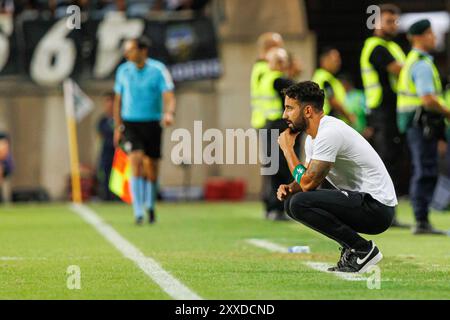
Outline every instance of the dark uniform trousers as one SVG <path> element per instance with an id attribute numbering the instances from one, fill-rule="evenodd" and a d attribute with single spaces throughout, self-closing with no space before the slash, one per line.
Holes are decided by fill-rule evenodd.
<path id="1" fill-rule="evenodd" d="M 433 193 L 437 182 L 438 172 L 438 152 L 437 147 L 438 139 L 435 137 L 425 137 L 423 133 L 423 129 L 416 125 L 411 127 L 407 131 L 407 143 L 411 153 L 412 169 L 412 176 L 410 182 L 410 196 L 415 216 L 417 221 L 428 221 L 429 205 L 432 199 Z"/>
<path id="2" fill-rule="evenodd" d="M 403 158 L 403 152 L 404 144 L 397 127 L 395 113 L 390 117 L 380 117 L 376 115 L 371 116 L 370 126 L 374 129 L 374 134 L 372 140 L 373 147 L 379 155 L 386 167 L 395 187 L 396 192 L 398 195 L 401 176 L 401 166 Z M 387 109 L 380 105 L 378 112 Z M 390 107 L 395 109 L 395 105 Z"/>

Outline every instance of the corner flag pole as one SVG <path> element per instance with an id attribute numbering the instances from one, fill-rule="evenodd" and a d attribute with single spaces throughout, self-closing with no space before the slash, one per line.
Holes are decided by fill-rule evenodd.
<path id="1" fill-rule="evenodd" d="M 72 201 L 75 203 L 82 203 L 82 198 L 80 177 L 79 162 L 78 148 L 77 135 L 77 122 L 75 116 L 74 104 L 73 83 L 72 79 L 65 79 L 63 86 L 67 125 L 68 133 L 69 144 L 70 160 L 71 174 L 72 188 Z"/>

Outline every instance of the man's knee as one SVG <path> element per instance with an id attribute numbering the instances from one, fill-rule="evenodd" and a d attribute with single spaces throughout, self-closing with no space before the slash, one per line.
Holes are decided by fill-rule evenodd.
<path id="1" fill-rule="evenodd" d="M 290 202 L 292 198 L 292 196 L 290 196 L 286 198 L 284 202 L 284 210 L 289 217 L 293 218 L 293 217 L 290 210 Z"/>
<path id="2" fill-rule="evenodd" d="M 304 215 L 307 211 L 307 209 L 313 207 L 310 192 L 299 192 L 301 193 L 294 194 L 291 198 L 289 202 L 288 209 L 290 213 L 291 217 L 301 220 Z"/>
<path id="3" fill-rule="evenodd" d="M 146 156 L 144 159 L 143 164 L 144 162 L 144 167 L 145 175 L 147 179 L 153 182 L 155 182 L 157 181 L 158 171 L 158 160 L 150 158 Z"/>
<path id="4" fill-rule="evenodd" d="M 140 151 L 132 151 L 129 156 L 132 173 L 134 176 L 138 176 L 142 175 L 143 159 L 143 153 Z"/>

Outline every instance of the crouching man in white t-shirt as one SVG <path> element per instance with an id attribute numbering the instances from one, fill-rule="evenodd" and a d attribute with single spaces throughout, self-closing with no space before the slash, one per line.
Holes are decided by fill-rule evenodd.
<path id="1" fill-rule="evenodd" d="M 278 199 L 285 202 L 286 211 L 290 217 L 336 241 L 342 246 L 341 257 L 336 267 L 331 267 L 330 271 L 365 273 L 370 266 L 377 264 L 382 258 L 382 254 L 374 243 L 363 238 L 357 233 L 372 234 L 379 234 L 388 229 L 392 222 L 397 201 L 393 183 L 380 157 L 365 139 L 352 128 L 339 119 L 324 115 L 323 111 L 324 93 L 315 82 L 305 81 L 294 85 L 285 90 L 285 109 L 283 117 L 290 127 L 277 139 L 295 179 L 290 185 L 280 185 L 277 194 Z M 301 164 L 293 148 L 297 135 L 304 131 L 308 135 L 305 144 L 306 162 Z M 334 186 L 335 190 L 317 190 L 325 179 Z"/>

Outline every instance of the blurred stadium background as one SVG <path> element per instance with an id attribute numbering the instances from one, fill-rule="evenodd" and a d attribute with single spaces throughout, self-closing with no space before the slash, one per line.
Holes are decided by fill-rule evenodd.
<path id="1" fill-rule="evenodd" d="M 357 88 L 361 88 L 359 58 L 364 40 L 371 32 L 366 27 L 368 1 L 286 0 L 177 0 L 111 0 L 73 1 L 82 8 L 81 29 L 70 31 L 58 25 L 72 1 L 45 0 L 0 1 L 0 131 L 9 134 L 15 171 L 2 185 L 3 201 L 68 201 L 70 197 L 70 163 L 62 81 L 70 76 L 94 102 L 94 110 L 77 125 L 84 200 L 99 200 L 96 186 L 97 166 L 101 144 L 96 127 L 103 110 L 104 93 L 112 90 L 115 69 L 122 60 L 121 45 L 124 39 L 144 33 L 152 39 L 153 45 L 150 56 L 166 63 L 175 79 L 177 104 L 176 125 L 164 131 L 160 183 L 167 201 L 181 198 L 177 188 L 189 185 L 193 191 L 193 198 L 202 199 L 208 182 L 213 185 L 214 178 L 233 179 L 245 186 L 242 193 L 233 196 L 235 200 L 258 200 L 262 182 L 258 165 L 208 165 L 176 166 L 170 160 L 171 132 L 177 128 L 186 128 L 192 131 L 194 120 L 203 120 L 203 129 L 250 128 L 250 73 L 257 56 L 256 38 L 265 31 L 277 31 L 283 35 L 287 49 L 301 60 L 302 72 L 298 80 L 310 80 L 317 63 L 319 48 L 334 44 L 341 52 L 343 61 L 342 70 L 353 77 Z M 159 248 L 148 249 L 146 253 L 154 255 L 179 276 L 210 298 L 360 298 L 361 294 L 352 283 L 345 283 L 346 291 L 336 287 L 339 280 L 334 279 L 324 286 L 325 293 L 313 290 L 319 286 L 314 275 L 307 273 L 306 287 L 311 286 L 311 294 L 296 295 L 295 278 L 283 274 L 281 285 L 275 275 L 259 290 L 258 278 L 245 278 L 231 287 L 224 277 L 217 286 L 227 288 L 226 293 L 208 288 L 204 280 L 199 280 L 203 271 L 189 269 L 200 261 L 219 278 L 221 273 L 250 257 L 245 273 L 253 268 L 262 272 L 273 272 L 283 264 L 296 271 L 297 265 L 293 259 L 254 254 L 251 249 L 235 252 L 238 248 L 227 243 L 231 238 L 241 240 L 254 237 L 271 237 L 286 245 L 293 244 L 299 240 L 317 245 L 318 251 L 328 252 L 315 258 L 333 261 L 332 244 L 307 232 L 298 238 L 298 228 L 283 224 L 275 227 L 264 223 L 259 203 L 235 204 L 232 210 L 222 204 L 203 207 L 192 204 L 180 207 L 162 206 L 161 225 L 170 224 L 153 235 L 142 230 L 135 234 L 130 222 L 132 215 L 130 207 L 125 218 L 114 214 L 127 208 L 122 205 L 97 205 L 96 210 L 128 238 L 144 248 L 146 241 L 154 243 L 173 231 L 179 238 L 172 237 Z M 419 267 L 430 261 L 439 266 L 448 264 L 448 245 L 433 239 L 418 246 L 409 240 L 410 247 L 401 247 L 402 239 L 412 236 L 404 231 L 394 231 L 386 238 L 381 237 L 376 241 L 386 245 L 388 255 L 401 254 L 387 262 L 388 277 L 400 279 L 410 271 L 414 278 L 386 284 L 392 289 L 385 298 L 448 298 L 448 267 L 428 267 L 424 271 Z M 49 230 L 54 231 L 42 246 L 44 255 L 57 258 L 60 250 L 49 247 L 63 237 L 61 250 L 72 250 L 68 238 L 85 236 L 84 231 L 72 229 L 66 224 L 76 223 L 74 218 L 57 220 L 57 211 L 67 211 L 66 207 L 24 207 L 4 206 L 0 211 L 4 213 L 3 242 L 8 244 L 1 256 L 14 256 L 15 252 L 32 256 L 37 253 L 23 245 L 28 236 L 36 241 Z M 408 1 L 378 1 L 394 3 L 402 9 L 399 43 L 408 49 L 405 32 L 410 20 L 426 14 L 436 27 L 440 46 L 435 56 L 444 84 L 448 84 L 450 71 L 450 0 Z M 15 274 L 9 273 L 6 283 L 12 294 L 6 297 L 36 297 L 32 292 L 42 285 L 38 282 L 18 285 L 25 290 L 23 296 L 14 288 Z M 82 298 L 114 297 L 108 290 L 95 292 L 95 287 L 85 295 L 71 296 L 58 289 L 37 297 L 51 298 L 60 297 Z M 405 200 L 401 206 L 400 218 L 412 221 L 413 215 Z M 74 251 L 80 255 L 94 255 L 87 240 Z M 218 232 L 201 239 L 190 235 L 211 227 Z M 130 291 L 129 298 L 168 298 L 162 294 L 146 295 Z M 409 174 L 406 162 L 401 194 L 407 196 Z M 191 255 L 169 256 L 167 252 L 180 253 L 189 243 L 194 244 Z M 28 220 L 29 229 L 22 229 L 15 216 L 20 211 Z M 173 214 L 185 211 L 187 229 L 180 225 Z M 443 215 L 435 219 L 440 225 L 450 228 L 448 217 Z M 218 219 L 236 219 L 228 225 L 215 229 Z M 223 266 L 213 260 L 227 255 L 230 260 Z M 53 264 L 44 280 L 52 282 L 52 271 L 60 267 Z M 413 283 L 415 279 L 430 282 L 420 289 Z M 66 266 L 73 256 L 62 256 L 60 264 Z M 24 259 L 21 272 L 33 272 Z M 201 246 L 218 236 L 203 253 Z M 409 260 L 418 256 L 418 264 L 405 265 Z M 110 255 L 109 249 L 103 249 L 99 257 Z M 141 281 L 137 275 L 130 282 L 130 286 Z M 443 157 L 440 170 L 445 173 L 446 165 Z M 118 267 L 126 278 L 127 267 Z M 17 237 L 16 246 L 7 237 Z M 61 225 L 67 234 L 56 232 Z M 366 297 L 381 298 L 373 292 Z M 35 219 L 44 211 L 43 220 Z M 46 262 L 37 262 L 43 270 Z M 101 263 L 97 259 L 91 267 Z M 189 264 L 182 266 L 186 257 Z M 191 270 L 194 274 L 182 276 Z M 105 273 L 118 271 L 105 269 Z M 116 256 L 111 263 L 119 261 Z"/>
<path id="2" fill-rule="evenodd" d="M 178 110 L 175 127 L 165 131 L 163 147 L 166 161 L 171 149 L 170 134 L 176 127 L 193 128 L 193 120 L 204 120 L 204 126 L 222 129 L 250 127 L 250 112 L 249 75 L 257 54 L 255 42 L 261 32 L 275 30 L 285 36 L 287 48 L 301 60 L 303 70 L 299 80 L 309 79 L 315 69 L 318 48 L 332 44 L 340 49 L 343 59 L 343 71 L 354 76 L 357 87 L 361 87 L 358 62 L 363 41 L 370 31 L 365 28 L 367 1 L 349 2 L 281 0 L 276 3 L 270 0 L 246 1 L 245 5 L 236 0 L 186 1 L 191 4 L 190 10 L 181 10 L 183 1 L 74 1 L 82 7 L 82 28 L 49 40 L 50 31 L 71 1 L 3 1 L 3 12 L 0 17 L 1 32 L 0 89 L 0 131 L 8 132 L 13 140 L 12 147 L 16 170 L 9 183 L 9 192 L 27 189 L 43 188 L 52 200 L 64 200 L 68 199 L 67 180 L 70 170 L 61 81 L 66 77 L 73 77 L 95 103 L 95 110 L 79 124 L 80 159 L 86 176 L 94 174 L 99 152 L 99 141 L 95 128 L 102 109 L 102 94 L 112 88 L 115 68 L 120 62 L 120 41 L 137 30 L 132 21 L 144 22 L 144 31 L 153 41 L 155 45 L 151 55 L 169 65 L 177 86 Z M 435 22 L 440 28 L 441 46 L 437 56 L 438 65 L 443 74 L 448 74 L 450 55 L 448 48 L 448 0 L 434 1 L 395 1 L 406 15 L 410 13 L 436 12 Z M 239 177 L 247 182 L 247 195 L 255 198 L 259 192 L 261 181 L 258 177 L 258 166 L 218 166 L 196 165 L 191 168 L 191 186 L 202 187 L 207 178 L 212 176 Z M 162 163 L 161 180 L 163 187 L 182 185 L 183 170 L 167 161 Z M 403 26 L 402 44 L 407 46 Z M 92 191 L 85 195 L 94 197 L 96 192 Z"/>

